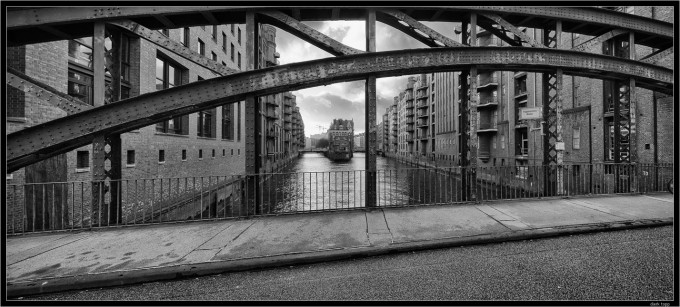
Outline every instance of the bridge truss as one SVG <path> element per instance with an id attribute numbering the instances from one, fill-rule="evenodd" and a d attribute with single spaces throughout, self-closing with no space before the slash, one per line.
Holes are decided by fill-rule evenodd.
<path id="1" fill-rule="evenodd" d="M 477 143 L 476 138 L 477 73 L 479 69 L 529 71 L 543 74 L 544 165 L 556 166 L 545 186 L 560 192 L 563 157 L 562 132 L 562 79 L 564 75 L 588 77 L 626 84 L 629 90 L 622 93 L 617 108 L 616 161 L 635 161 L 635 101 L 630 100 L 636 87 L 672 95 L 674 80 L 672 70 L 654 64 L 656 59 L 673 51 L 673 25 L 667 22 L 598 8 L 505 7 L 482 6 L 476 7 L 381 8 L 359 7 L 328 8 L 324 7 L 204 7 L 52 7 L 48 8 L 10 7 L 7 12 L 7 43 L 12 46 L 93 36 L 95 104 L 90 106 L 9 68 L 5 71 L 7 84 L 23 91 L 37 93 L 67 112 L 68 116 L 27 128 L 7 135 L 7 165 L 10 172 L 88 144 L 94 144 L 93 180 L 120 180 L 121 156 L 120 134 L 172 118 L 239 101 L 246 100 L 246 172 L 252 175 L 259 172 L 258 114 L 257 96 L 353 80 L 366 80 L 366 101 L 365 118 L 367 126 L 366 183 L 367 207 L 375 206 L 376 196 L 376 78 L 428 72 L 461 71 L 462 101 L 461 127 L 462 165 L 469 172 L 464 176 L 467 201 L 475 199 Z M 116 36 L 123 32 L 142 38 L 214 72 L 219 77 L 121 100 L 119 76 L 107 86 L 104 80 L 104 66 L 96 63 L 116 63 Z M 231 70 L 154 31 L 158 29 L 231 23 L 246 23 L 246 72 Z M 258 29 L 261 23 L 274 25 L 334 55 L 332 58 L 257 69 Z M 366 20 L 366 51 L 350 48 L 302 23 L 321 20 Z M 394 27 L 433 48 L 376 52 L 375 37 L 376 20 Z M 587 52 L 587 47 L 617 36 L 627 36 L 631 51 L 635 45 L 651 47 L 655 51 L 647 55 L 637 55 L 632 51 L 627 59 Z M 426 26 L 421 21 L 461 23 L 462 41 L 455 41 Z M 508 43 L 512 47 L 480 47 L 476 45 L 478 26 Z M 570 50 L 560 45 L 561 35 L 565 32 L 594 36 L 591 40 Z M 527 36 L 519 28 L 542 29 L 542 42 Z M 104 39 L 107 35 L 113 37 L 114 53 L 104 54 Z M 117 190 L 110 184 L 106 184 L 93 194 L 94 199 L 103 199 L 102 193 Z M 629 131 L 627 147 L 620 146 L 621 130 Z M 107 67 L 116 76 L 121 67 Z M 249 190 L 256 191 L 258 182 L 253 181 Z M 116 198 L 115 194 L 107 194 L 106 199 Z"/>

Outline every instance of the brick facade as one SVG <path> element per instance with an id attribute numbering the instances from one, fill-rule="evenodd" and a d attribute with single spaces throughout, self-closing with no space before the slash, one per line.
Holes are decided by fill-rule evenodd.
<path id="1" fill-rule="evenodd" d="M 193 177 L 221 176 L 220 182 L 245 173 L 245 106 L 243 101 L 234 104 L 233 139 L 223 139 L 222 122 L 222 107 L 216 108 L 213 114 L 212 133 L 210 137 L 198 136 L 198 113 L 188 115 L 188 135 L 157 132 L 155 124 L 122 134 L 122 202 L 130 205 L 123 208 L 127 220 L 133 213 L 133 207 L 142 214 L 154 201 L 157 207 L 162 197 L 180 199 L 183 191 L 199 190 L 209 185 L 208 179 L 214 184 L 216 179 L 204 178 L 205 186 L 191 182 Z M 218 76 L 211 71 L 139 37 L 130 37 L 130 97 L 156 91 L 156 58 L 161 57 L 179 68 L 182 72 L 182 84 Z M 49 85 L 67 94 L 69 64 L 68 41 L 59 41 L 8 48 L 8 64 L 32 78 Z M 90 222 L 90 214 L 95 212 L 90 209 L 92 192 L 92 145 L 87 145 L 60 156 L 63 161 L 58 177 L 35 179 L 39 182 L 71 182 L 71 186 L 64 186 L 70 205 L 64 212 L 74 214 L 74 223 Z M 219 25 L 214 40 L 209 31 L 211 26 L 189 28 L 189 48 L 198 52 L 198 39 L 204 43 L 205 56 L 211 58 L 215 55 L 217 62 L 238 70 L 246 64 L 244 25 L 234 25 L 232 34 L 230 25 Z M 8 133 L 65 116 L 66 112 L 32 95 L 12 88 L 8 93 L 8 105 L 11 111 L 7 119 L 7 129 Z M 19 189 L 6 195 L 9 204 L 22 204 L 25 195 L 34 197 L 30 191 L 23 191 L 26 181 L 25 168 L 7 175 L 6 184 L 13 184 L 9 190 Z M 31 223 L 24 225 L 25 215 L 32 212 L 30 206 L 7 206 L 13 208 L 8 211 L 8 229 L 31 229 Z M 153 190 L 140 185 L 152 183 L 143 179 L 166 178 L 188 178 L 185 183 L 175 185 L 170 194 L 167 189 L 161 196 L 162 187 L 156 186 Z M 288 103 L 293 109 L 294 128 L 297 136 L 302 135 L 303 124 L 293 95 Z M 224 208 L 225 200 L 236 198 L 232 193 L 240 193 L 240 186 L 229 189 L 221 189 L 220 199 L 213 199 L 212 203 L 219 202 Z M 89 167 L 77 168 L 78 151 L 88 152 Z M 168 38 L 179 41 L 182 34 L 181 29 L 169 29 Z M 196 213 L 181 209 L 175 210 L 189 217 Z M 298 154 L 296 150 L 288 157 L 279 156 L 287 162 Z M 128 157 L 134 150 L 134 164 L 128 164 Z M 273 32 L 262 38 L 271 41 L 275 37 Z M 159 161 L 159 152 L 164 151 L 164 162 Z M 76 198 L 77 207 L 70 201 Z M 166 179 L 163 185 L 173 183 Z M 154 184 L 158 185 L 162 182 L 155 179 Z M 187 159 L 181 159 L 184 151 Z M 225 36 L 227 45 L 223 48 Z M 267 43 L 270 48 L 276 47 Z"/>
<path id="2" fill-rule="evenodd" d="M 515 100 L 515 85 L 517 78 L 525 73 L 521 72 L 500 72 L 493 72 L 497 78 L 497 89 L 498 105 L 477 110 L 482 121 L 492 117 L 492 111 L 495 107 L 496 131 L 479 133 L 478 153 L 489 151 L 488 160 L 479 158 L 476 164 L 480 167 L 498 166 L 539 165 L 543 164 L 543 138 L 539 120 L 526 121 L 528 152 L 524 155 L 517 155 L 519 121 L 515 120 L 519 107 L 543 107 L 542 73 L 526 73 L 526 89 L 527 93 L 526 104 L 518 107 Z M 603 102 L 603 81 L 582 77 L 565 76 L 562 81 L 563 90 L 561 94 L 563 109 L 563 124 L 562 135 L 565 146 L 564 163 L 605 163 L 605 134 Z M 672 98 L 657 98 L 657 114 L 654 114 L 654 95 L 652 91 L 636 88 L 632 100 L 635 104 L 636 134 L 636 148 L 630 148 L 637 152 L 637 163 L 653 163 L 656 155 L 659 162 L 672 162 L 673 153 L 669 144 L 673 144 L 673 120 L 667 115 L 672 114 Z M 452 117 L 454 133 L 441 129 L 446 126 L 444 116 L 448 110 L 441 105 L 450 100 L 457 101 L 457 91 L 445 98 L 441 97 L 441 88 L 448 86 L 450 82 L 442 79 L 442 73 L 434 73 L 434 82 L 429 86 L 435 88 L 434 92 L 427 90 L 426 96 L 436 93 L 437 104 L 431 116 L 436 118 L 437 125 L 436 148 L 434 153 L 438 161 L 434 161 L 430 164 L 446 165 L 450 154 L 454 154 L 454 165 L 460 165 L 459 156 L 459 141 L 458 116 Z M 632 14 L 673 22 L 673 7 L 633 7 Z M 561 48 L 570 49 L 594 37 L 569 33 L 563 33 L 562 37 Z M 478 45 L 508 45 L 486 32 L 478 32 Z M 634 51 L 638 60 L 654 51 L 649 48 L 637 45 Z M 657 64 L 666 67 L 673 67 L 673 54 L 657 60 Z M 542 42 L 542 30 L 527 29 L 527 34 L 538 42 Z M 485 79 L 490 78 L 491 72 L 481 71 L 478 75 L 478 85 L 482 86 Z M 399 154 L 402 157 L 422 154 L 408 147 Z M 595 44 L 586 52 L 602 54 L 602 44 Z M 580 149 L 573 149 L 574 131 L 579 131 Z M 491 91 L 486 88 L 477 92 L 481 100 Z M 657 125 L 656 144 L 654 144 L 654 125 L 655 121 Z M 389 122 L 391 109 L 382 117 Z M 454 113 L 459 115 L 458 104 L 454 102 Z M 381 139 L 389 139 L 387 129 L 385 135 Z M 402 141 L 398 146 L 409 143 Z M 428 147 L 426 154 L 432 154 Z"/>

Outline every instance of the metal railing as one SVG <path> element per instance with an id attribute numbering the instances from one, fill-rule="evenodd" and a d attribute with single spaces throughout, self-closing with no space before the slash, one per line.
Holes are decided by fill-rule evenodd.
<path id="1" fill-rule="evenodd" d="M 92 181 L 15 184 L 6 184 L 6 226 L 8 234 L 86 229 L 148 224 L 171 223 L 310 212 L 346 210 L 364 208 L 366 203 L 366 170 L 286 173 L 270 173 L 253 175 L 134 179 L 104 182 Z M 376 171 L 377 206 L 381 207 L 456 204 L 469 202 L 603 194 L 642 193 L 666 191 L 668 183 L 673 177 L 673 164 L 566 164 L 561 167 L 537 165 L 480 167 L 474 169 L 437 165 L 437 159 L 413 159 L 405 162 L 411 166 Z M 253 191 L 255 184 L 260 186 Z"/>

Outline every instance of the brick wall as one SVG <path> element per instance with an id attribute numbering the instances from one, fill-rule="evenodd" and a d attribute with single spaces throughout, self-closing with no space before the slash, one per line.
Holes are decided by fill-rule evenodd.
<path id="1" fill-rule="evenodd" d="M 8 64 L 32 78 L 47 84 L 61 91 L 66 93 L 67 82 L 66 60 L 67 54 L 67 42 L 50 42 L 9 48 L 8 57 Z M 17 95 L 8 95 L 8 104 L 16 108 L 23 108 L 24 116 L 7 118 L 7 132 L 9 133 L 65 116 L 66 112 L 31 94 L 16 91 L 9 92 Z M 9 175 L 6 183 L 11 190 L 17 189 L 17 193 L 7 194 L 8 224 L 8 229 L 21 229 L 24 225 L 23 217 L 25 213 L 23 205 L 25 195 L 23 191 L 23 186 L 11 186 L 26 183 L 26 170 L 22 168 Z M 54 178 L 61 178 L 63 169 L 59 174 L 47 172 L 48 177 L 41 181 L 61 181 Z M 54 159 L 65 159 L 61 155 Z M 45 59 L 53 59 L 46 62 Z"/>

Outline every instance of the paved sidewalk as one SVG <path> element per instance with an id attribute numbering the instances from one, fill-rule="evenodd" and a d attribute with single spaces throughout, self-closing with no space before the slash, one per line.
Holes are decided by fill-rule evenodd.
<path id="1" fill-rule="evenodd" d="M 494 202 L 475 204 L 380 209 L 291 215 L 245 219 L 128 227 L 99 230 L 11 236 L 6 239 L 5 253 L 8 297 L 86 288 L 110 286 L 165 279 L 276 266 L 326 261 L 412 250 L 519 240 L 597 231 L 673 224 L 675 206 L 672 193 L 658 193 L 645 195 L 606 196 Z"/>

